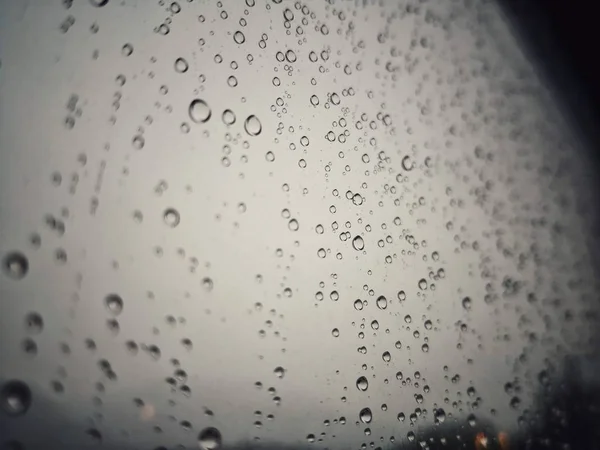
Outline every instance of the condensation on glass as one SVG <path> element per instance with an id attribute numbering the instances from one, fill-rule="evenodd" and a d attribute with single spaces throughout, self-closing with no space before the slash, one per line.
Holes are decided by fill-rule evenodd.
<path id="1" fill-rule="evenodd" d="M 280 1 L 0 0 L 0 443 L 11 449 L 58 448 L 201 448 L 208 450 L 248 446 L 345 449 L 431 447 L 462 442 L 470 448 L 509 448 L 526 438 L 546 400 L 593 346 L 596 291 L 589 236 L 594 203 L 581 182 L 590 173 L 579 143 L 493 2 L 449 1 Z"/>

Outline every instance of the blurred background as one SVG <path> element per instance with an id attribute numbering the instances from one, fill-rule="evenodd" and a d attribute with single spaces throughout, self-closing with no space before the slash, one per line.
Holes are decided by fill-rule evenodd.
<path id="1" fill-rule="evenodd" d="M 185 0 L 0 0 L 0 448 L 222 449 L 239 448 L 363 449 L 372 448 L 561 449 L 600 448 L 599 415 L 597 200 L 599 69 L 594 60 L 594 12 L 559 1 L 391 0 L 387 1 Z"/>

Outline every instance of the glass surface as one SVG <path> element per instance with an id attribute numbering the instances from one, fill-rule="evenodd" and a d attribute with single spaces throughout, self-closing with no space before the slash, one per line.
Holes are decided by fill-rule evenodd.
<path id="1" fill-rule="evenodd" d="M 200 448 L 212 450 L 242 446 L 277 448 L 513 448 L 548 437 L 555 444 L 574 442 L 547 434 L 543 426 L 557 416 L 554 432 L 571 431 L 547 405 L 577 384 L 586 408 L 597 390 L 596 359 L 589 358 L 595 342 L 597 289 L 591 233 L 597 201 L 587 183 L 593 172 L 581 142 L 520 47 L 496 2 L 460 1 L 284 1 L 0 0 L 0 444 L 8 448 Z"/>

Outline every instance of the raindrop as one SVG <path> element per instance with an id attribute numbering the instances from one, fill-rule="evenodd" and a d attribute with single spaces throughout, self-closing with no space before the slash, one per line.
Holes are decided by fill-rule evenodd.
<path id="1" fill-rule="evenodd" d="M 383 296 L 378 297 L 378 298 L 376 302 L 378 308 L 382 310 L 386 309 L 387 307 L 387 301 L 386 297 L 382 295 Z"/>
<path id="2" fill-rule="evenodd" d="M 23 278 L 27 275 L 29 267 L 29 263 L 27 258 L 22 253 L 18 252 L 11 252 L 5 256 L 2 262 L 2 267 L 5 274 L 12 279 L 19 280 Z"/>
<path id="3" fill-rule="evenodd" d="M 404 156 L 401 163 L 404 170 L 409 171 L 413 169 L 413 163 L 411 157 L 407 155 L 408 156 Z"/>
<path id="4" fill-rule="evenodd" d="M 324 248 L 320 248 L 317 252 L 318 257 L 322 259 L 326 257 L 326 252 Z"/>
<path id="5" fill-rule="evenodd" d="M 190 103 L 189 110 L 189 115 L 192 121 L 196 123 L 203 123 L 207 122 L 210 118 L 212 113 L 210 108 L 207 103 L 203 100 L 199 99 L 195 99 Z"/>
<path id="6" fill-rule="evenodd" d="M 295 219 L 291 219 L 288 223 L 288 228 L 292 231 L 297 231 L 299 228 L 299 224 L 297 220 Z"/>
<path id="7" fill-rule="evenodd" d="M 296 58 L 297 60 L 295 53 L 290 49 L 291 50 L 287 50 L 285 57 L 288 62 L 292 63 L 296 62 Z"/>
<path id="8" fill-rule="evenodd" d="M 214 284 L 212 279 L 208 277 L 204 277 L 202 281 L 202 285 L 205 290 L 209 292 L 213 290 Z"/>
<path id="9" fill-rule="evenodd" d="M 236 43 L 241 45 L 242 44 L 245 42 L 245 35 L 240 31 L 236 31 L 233 36 L 234 40 Z"/>
<path id="10" fill-rule="evenodd" d="M 105 305 L 109 312 L 115 316 L 117 316 L 122 313 L 123 308 L 123 304 L 124 304 L 122 299 L 119 295 L 115 294 L 110 294 L 105 297 Z"/>
<path id="11" fill-rule="evenodd" d="M 222 438 L 221 434 L 219 430 L 213 427 L 209 427 L 203 429 L 198 436 L 198 443 L 201 449 L 206 450 L 216 450 L 220 448 L 222 443 Z"/>
<path id="12" fill-rule="evenodd" d="M 258 118 L 254 115 L 250 115 L 245 121 L 244 126 L 246 132 L 251 136 L 256 136 L 260 134 L 262 130 L 262 126 L 261 123 Z"/>
<path id="13" fill-rule="evenodd" d="M 472 301 L 471 301 L 470 297 L 464 297 L 462 301 L 462 305 L 465 310 L 470 310 L 471 308 Z"/>
<path id="14" fill-rule="evenodd" d="M 352 244 L 354 249 L 358 251 L 360 251 L 364 249 L 364 241 L 362 237 L 361 236 L 357 236 L 353 239 Z"/>
<path id="15" fill-rule="evenodd" d="M 358 378 L 356 382 L 357 389 L 364 392 L 365 391 L 368 389 L 368 381 L 366 377 L 362 376 Z"/>
<path id="16" fill-rule="evenodd" d="M 174 228 L 178 226 L 180 222 L 180 215 L 178 211 L 173 208 L 169 208 L 164 211 L 163 218 L 165 224 L 172 228 Z"/>
<path id="17" fill-rule="evenodd" d="M 340 333 L 338 328 L 334 328 L 332 331 L 333 338 L 334 337 L 339 337 Z"/>
<path id="18" fill-rule="evenodd" d="M 0 392 L 0 407 L 8 416 L 18 416 L 26 413 L 31 405 L 32 399 L 31 391 L 28 386 L 24 382 L 16 380 L 12 380 L 5 383 Z"/>
<path id="19" fill-rule="evenodd" d="M 30 334 L 37 334 L 41 333 L 44 327 L 44 323 L 43 319 L 41 315 L 35 312 L 32 312 L 26 315 L 25 321 L 25 325 L 27 330 Z"/>
<path id="20" fill-rule="evenodd" d="M 277 366 L 274 370 L 275 375 L 279 378 L 283 378 L 285 373 L 285 371 L 280 365 L 278 368 Z"/>
<path id="21" fill-rule="evenodd" d="M 229 126 L 234 124 L 236 120 L 236 117 L 234 113 L 230 109 L 226 109 L 223 113 L 222 115 L 222 119 L 225 124 Z"/>
<path id="22" fill-rule="evenodd" d="M 362 301 L 363 300 L 358 299 L 356 301 L 355 299 L 354 306 L 355 310 L 357 310 L 359 311 L 363 309 L 364 305 Z"/>
<path id="23" fill-rule="evenodd" d="M 99 430 L 98 430 L 94 428 L 91 428 L 86 431 L 86 434 L 95 441 L 99 443 L 102 442 L 102 435 Z"/>
<path id="24" fill-rule="evenodd" d="M 127 57 L 131 55 L 133 52 L 133 47 L 131 44 L 127 43 L 128 44 L 124 44 L 122 48 L 122 55 Z"/>
<path id="25" fill-rule="evenodd" d="M 180 73 L 184 73 L 188 71 L 189 67 L 187 61 L 183 58 L 180 57 L 175 60 L 174 67 L 176 72 Z"/>
<path id="26" fill-rule="evenodd" d="M 367 424 L 371 422 L 372 420 L 372 413 L 370 409 L 371 408 L 364 408 L 359 412 L 359 417 L 362 423 L 366 423 Z"/>
<path id="27" fill-rule="evenodd" d="M 383 353 L 382 356 L 383 361 L 386 362 L 386 363 L 391 361 L 391 356 L 390 352 L 387 351 Z"/>

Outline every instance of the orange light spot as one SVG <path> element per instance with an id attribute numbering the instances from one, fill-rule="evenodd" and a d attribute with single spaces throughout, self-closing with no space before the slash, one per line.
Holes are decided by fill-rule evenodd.
<path id="1" fill-rule="evenodd" d="M 475 440 L 475 446 L 476 450 L 486 450 L 488 447 L 488 441 L 489 443 L 487 436 L 482 432 L 481 432 L 476 435 Z"/>
<path id="2" fill-rule="evenodd" d="M 500 445 L 500 449 L 503 450 L 509 450 L 509 441 L 508 434 L 504 432 L 500 432 L 498 435 L 498 441 Z"/>

